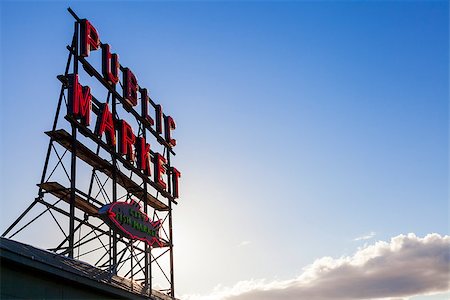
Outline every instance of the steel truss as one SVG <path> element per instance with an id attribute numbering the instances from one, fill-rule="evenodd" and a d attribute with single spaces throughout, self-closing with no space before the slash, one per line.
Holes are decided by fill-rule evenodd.
<path id="1" fill-rule="evenodd" d="M 152 289 L 161 291 L 174 298 L 175 294 L 174 287 L 173 258 L 172 203 L 176 203 L 172 197 L 167 197 L 171 192 L 171 181 L 168 179 L 168 193 L 162 197 L 154 188 L 148 178 L 143 177 L 137 172 L 135 167 L 128 163 L 97 136 L 68 115 L 63 116 L 61 109 L 63 105 L 67 106 L 68 76 L 71 68 L 73 74 L 79 74 L 80 64 L 88 75 L 97 79 L 108 91 L 106 103 L 111 104 L 113 116 L 118 120 L 118 105 L 124 101 L 115 88 L 105 83 L 103 78 L 87 60 L 79 55 L 79 35 L 80 19 L 69 7 L 69 11 L 75 19 L 74 32 L 71 45 L 66 47 L 69 52 L 64 74 L 58 76 L 61 86 L 57 107 L 51 131 L 45 133 L 50 137 L 37 197 L 1 236 L 13 238 L 45 216 L 50 217 L 61 234 L 60 239 L 49 250 L 58 254 L 85 261 L 105 271 L 111 278 L 116 275 L 130 279 L 144 289 L 150 298 L 152 294 Z M 162 220 L 161 237 L 168 242 L 166 248 L 154 248 L 143 242 L 126 238 L 115 233 L 99 216 L 97 212 L 101 206 L 118 201 L 128 201 L 132 198 L 141 204 L 145 213 L 154 220 Z M 171 155 L 176 153 L 140 118 L 135 115 L 139 131 L 137 136 L 146 139 L 148 133 L 153 134 L 164 147 L 163 155 L 166 159 L 169 173 Z M 71 133 L 57 127 L 61 118 L 65 118 L 69 122 Z M 92 111 L 98 115 L 101 103 L 93 96 Z M 79 188 L 80 178 L 90 178 L 86 188 Z M 88 176 L 78 174 L 80 163 L 88 170 Z M 82 143 L 83 138 L 94 142 L 94 147 L 89 148 Z M 69 188 L 63 185 L 56 180 L 69 182 Z"/>

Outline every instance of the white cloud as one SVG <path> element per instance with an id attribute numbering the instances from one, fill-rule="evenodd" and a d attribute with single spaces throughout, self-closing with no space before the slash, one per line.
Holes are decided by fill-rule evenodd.
<path id="1" fill-rule="evenodd" d="M 247 246 L 252 243 L 250 242 L 252 241 L 244 240 L 246 241 L 242 241 L 242 242 L 238 244 L 238 247 L 242 247 Z"/>
<path id="2" fill-rule="evenodd" d="M 369 233 L 365 235 L 357 237 L 354 239 L 353 239 L 354 241 L 367 240 L 373 238 L 376 234 L 376 233 L 372 231 L 372 232 Z"/>
<path id="3" fill-rule="evenodd" d="M 324 257 L 319 259 L 304 269 L 302 274 L 296 278 L 289 280 L 268 282 L 264 280 L 252 280 L 240 282 L 230 288 L 218 286 L 210 295 L 196 295 L 186 296 L 181 299 L 190 300 L 269 300 L 281 299 L 290 300 L 361 299 L 399 299 L 426 294 L 450 291 L 450 236 L 441 236 L 437 234 L 430 234 L 421 239 L 414 234 L 396 236 L 389 242 L 379 241 L 372 245 L 360 249 L 352 256 L 338 258 Z"/>

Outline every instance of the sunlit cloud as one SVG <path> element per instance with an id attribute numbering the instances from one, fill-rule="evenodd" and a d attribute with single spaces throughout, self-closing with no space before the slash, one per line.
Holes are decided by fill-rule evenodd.
<path id="1" fill-rule="evenodd" d="M 376 233 L 372 231 L 373 232 L 368 233 L 368 234 L 357 237 L 352 240 L 356 241 L 367 240 L 373 238 L 376 234 Z"/>
<path id="2" fill-rule="evenodd" d="M 247 246 L 251 244 L 251 241 L 246 240 L 241 242 L 238 244 L 238 247 L 242 247 Z"/>
<path id="3" fill-rule="evenodd" d="M 338 258 L 325 257 L 318 259 L 303 269 L 303 273 L 295 279 L 280 281 L 252 280 L 239 282 L 232 287 L 217 286 L 209 295 L 194 295 L 184 296 L 183 299 L 190 300 L 242 300 L 309 299 L 314 300 L 323 299 L 407 299 L 413 296 L 446 292 L 450 291 L 450 236 L 442 236 L 438 234 L 430 234 L 422 238 L 411 233 L 394 237 L 388 242 L 380 241 L 357 250 L 354 255 Z"/>

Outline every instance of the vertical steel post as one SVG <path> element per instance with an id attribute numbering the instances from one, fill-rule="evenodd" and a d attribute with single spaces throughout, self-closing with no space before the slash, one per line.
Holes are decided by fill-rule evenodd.
<path id="1" fill-rule="evenodd" d="M 65 86 L 66 85 L 62 84 L 56 111 L 52 127 L 52 131 L 55 131 L 57 126 L 58 121 L 63 98 L 64 94 Z M 43 184 L 45 180 L 46 175 L 52 147 L 53 143 L 53 138 L 50 138 L 50 140 L 47 151 L 46 157 L 42 174 L 40 184 Z M 64 76 L 67 78 L 70 66 L 70 63 L 72 59 L 72 54 L 70 51 L 69 54 L 65 69 Z M 73 48 L 75 47 L 76 33 L 75 31 L 72 40 L 71 47 Z M 41 198 L 43 197 L 42 189 L 43 188 L 39 187 L 38 197 Z"/>
<path id="2" fill-rule="evenodd" d="M 152 291 L 152 282 L 151 255 L 151 248 L 146 242 L 145 245 L 145 268 L 144 273 L 145 281 L 145 285 L 149 290 L 149 294 L 151 297 Z M 147 216 L 148 214 L 148 209 L 147 198 L 148 188 L 146 180 L 144 180 L 144 196 L 143 200 L 144 204 L 144 211 Z M 146 137 L 146 127 L 144 123 L 142 123 L 142 135 L 145 141 L 147 140 Z M 141 103 L 143 101 L 147 101 L 147 99 L 141 99 Z"/>
<path id="3" fill-rule="evenodd" d="M 175 298 L 174 277 L 174 267 L 173 246 L 173 222 L 172 217 L 173 219 L 172 212 L 172 200 L 168 198 L 169 206 L 169 228 L 170 250 L 170 271 L 171 297 Z M 168 171 L 167 169 L 168 179 L 168 190 L 169 194 L 172 194 L 172 190 L 171 177 L 172 176 L 171 172 L 170 152 L 170 148 L 168 148 L 167 155 L 167 163 Z"/>
<path id="4" fill-rule="evenodd" d="M 112 201 L 115 202 L 117 201 L 117 162 L 115 154 L 115 148 L 112 155 L 113 168 L 112 189 L 113 198 Z M 114 269 L 112 273 L 117 275 L 117 246 L 118 242 L 117 235 L 113 229 L 111 232 L 113 236 L 112 241 L 112 249 L 110 246 L 110 251 L 112 250 L 112 263 Z M 112 93 L 111 97 L 112 109 L 113 118 L 116 118 L 117 116 L 116 98 L 115 93 Z M 114 84 L 113 88 L 115 92 L 116 86 Z"/>
<path id="5" fill-rule="evenodd" d="M 76 148 L 77 130 L 75 124 L 71 124 L 72 129 L 72 133 L 71 158 L 71 182 L 70 209 L 69 232 L 69 251 L 68 255 L 72 258 L 74 257 L 74 244 L 75 218 L 75 213 L 76 179 Z M 78 73 L 78 56 L 79 46 L 78 39 L 79 27 L 79 23 L 77 20 L 75 23 L 74 46 L 75 51 L 74 58 L 73 71 L 75 77 Z"/>

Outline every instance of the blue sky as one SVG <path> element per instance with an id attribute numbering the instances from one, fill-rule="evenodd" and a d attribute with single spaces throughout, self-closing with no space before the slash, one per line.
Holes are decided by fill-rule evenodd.
<path id="1" fill-rule="evenodd" d="M 90 19 L 104 40 L 120 55 L 120 62 L 132 68 L 139 80 L 176 120 L 177 155 L 174 162 L 182 173 L 179 204 L 175 210 L 175 241 L 177 290 L 180 294 L 209 293 L 216 285 L 231 286 L 240 281 L 253 279 L 284 280 L 300 275 L 303 267 L 324 256 L 340 257 L 353 254 L 362 245 L 412 232 L 421 237 L 431 233 L 449 235 L 448 179 L 449 9 L 447 1 L 431 1 L 209 2 L 81 1 L 77 2 L 1 1 L 1 145 L 1 227 L 5 228 L 35 197 L 48 141 L 43 132 L 50 129 L 60 87 L 55 75 L 63 73 L 67 52 L 65 47 L 71 40 L 73 21 L 65 9 L 70 5 L 80 16 Z M 375 232 L 367 241 L 353 239 Z"/>

